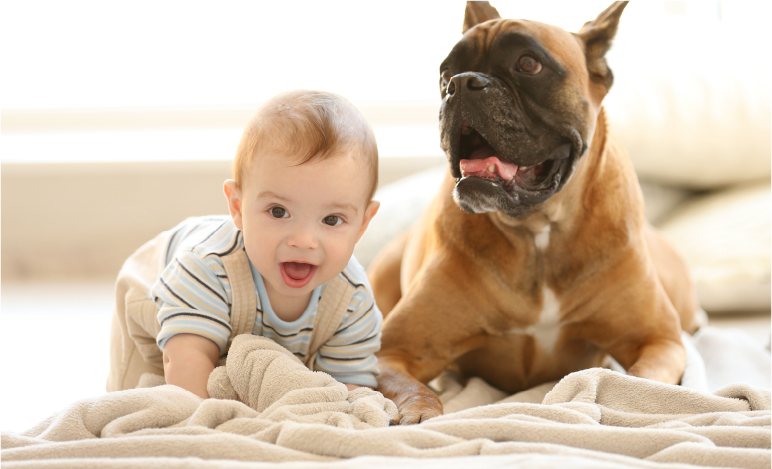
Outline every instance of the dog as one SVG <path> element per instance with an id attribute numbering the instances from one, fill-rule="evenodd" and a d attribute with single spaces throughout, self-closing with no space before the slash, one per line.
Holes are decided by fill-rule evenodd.
<path id="1" fill-rule="evenodd" d="M 425 384 L 449 367 L 464 376 L 477 376 L 501 390 L 512 393 L 558 379 L 574 371 L 602 365 L 609 354 L 631 375 L 677 385 L 685 367 L 686 356 L 680 330 L 695 331 L 697 302 L 685 264 L 667 241 L 645 222 L 642 195 L 634 170 L 623 148 L 609 134 L 602 103 L 614 80 L 605 58 L 627 2 L 616 2 L 576 33 L 533 21 L 502 19 L 488 2 L 467 2 L 463 36 L 440 66 L 440 141 L 449 163 L 449 172 L 426 214 L 407 234 L 386 247 L 372 263 L 369 274 L 377 302 L 385 317 L 379 363 L 378 389 L 398 405 L 402 424 L 414 424 L 443 413 L 439 399 Z"/>

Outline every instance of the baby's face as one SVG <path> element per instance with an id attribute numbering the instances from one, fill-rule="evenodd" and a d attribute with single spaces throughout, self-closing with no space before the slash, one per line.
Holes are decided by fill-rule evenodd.
<path id="1" fill-rule="evenodd" d="M 245 170 L 240 197 L 240 211 L 234 217 L 234 222 L 243 232 L 245 246 L 249 259 L 263 277 L 270 298 L 276 295 L 299 298 L 308 295 L 318 286 L 338 275 L 347 265 L 357 242 L 377 209 L 378 203 L 368 201 L 372 182 L 367 172 L 354 156 L 342 154 L 317 162 L 300 165 L 282 155 L 261 155 Z"/>

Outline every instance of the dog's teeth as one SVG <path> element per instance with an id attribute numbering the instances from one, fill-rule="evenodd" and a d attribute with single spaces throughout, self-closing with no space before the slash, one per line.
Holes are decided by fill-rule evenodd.
<path id="1" fill-rule="evenodd" d="M 520 166 L 518 170 L 521 171 L 526 171 L 531 168 L 530 167 Z"/>
<path id="2" fill-rule="evenodd" d="M 495 172 L 495 166 L 496 165 L 492 164 L 486 169 L 490 172 Z"/>

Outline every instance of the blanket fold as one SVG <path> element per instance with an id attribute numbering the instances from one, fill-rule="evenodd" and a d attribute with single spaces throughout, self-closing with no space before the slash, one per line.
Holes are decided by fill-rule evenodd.
<path id="1" fill-rule="evenodd" d="M 54 467 L 161 468 L 187 462 L 193 467 L 251 467 L 270 467 L 267 462 L 293 461 L 322 463 L 329 468 L 357 467 L 352 458 L 363 458 L 376 465 L 398 464 L 404 469 L 438 467 L 421 461 L 469 456 L 496 458 L 504 464 L 540 461 L 553 467 L 658 468 L 714 467 L 769 468 L 772 463 L 770 444 L 772 412 L 770 390 L 745 383 L 726 383 L 714 393 L 653 382 L 599 367 L 570 374 L 556 384 L 501 399 L 502 393 L 479 381 L 446 383 L 453 394 L 443 399 L 458 410 L 411 427 L 387 426 L 397 410 L 377 392 L 362 388 L 350 392 L 326 374 L 308 371 L 295 357 L 266 339 L 235 340 L 227 364 L 210 375 L 209 390 L 219 398 L 203 400 L 180 388 L 170 385 L 110 393 L 102 397 L 80 401 L 25 432 L 2 434 L 2 467 Z M 532 402 L 541 393 L 541 403 Z"/>
<path id="2" fill-rule="evenodd" d="M 364 428 L 388 426 L 390 421 L 395 422 L 399 419 L 396 406 L 378 392 L 365 388 L 359 388 L 349 393 L 346 386 L 323 372 L 309 370 L 295 355 L 268 338 L 249 335 L 240 335 L 235 338 L 231 346 L 225 366 L 218 367 L 211 373 L 207 386 L 210 396 L 219 399 L 238 400 L 258 412 L 260 418 L 278 422 L 288 420 L 310 423 L 322 423 L 349 428 Z"/>

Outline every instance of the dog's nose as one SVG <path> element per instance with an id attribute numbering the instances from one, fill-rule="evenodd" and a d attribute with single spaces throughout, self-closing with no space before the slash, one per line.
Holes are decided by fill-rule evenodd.
<path id="1" fill-rule="evenodd" d="M 446 92 L 447 96 L 453 96 L 458 89 L 468 89 L 473 91 L 477 91 L 486 88 L 490 82 L 489 78 L 480 74 L 472 72 L 466 72 L 452 76 L 447 86 Z"/>

